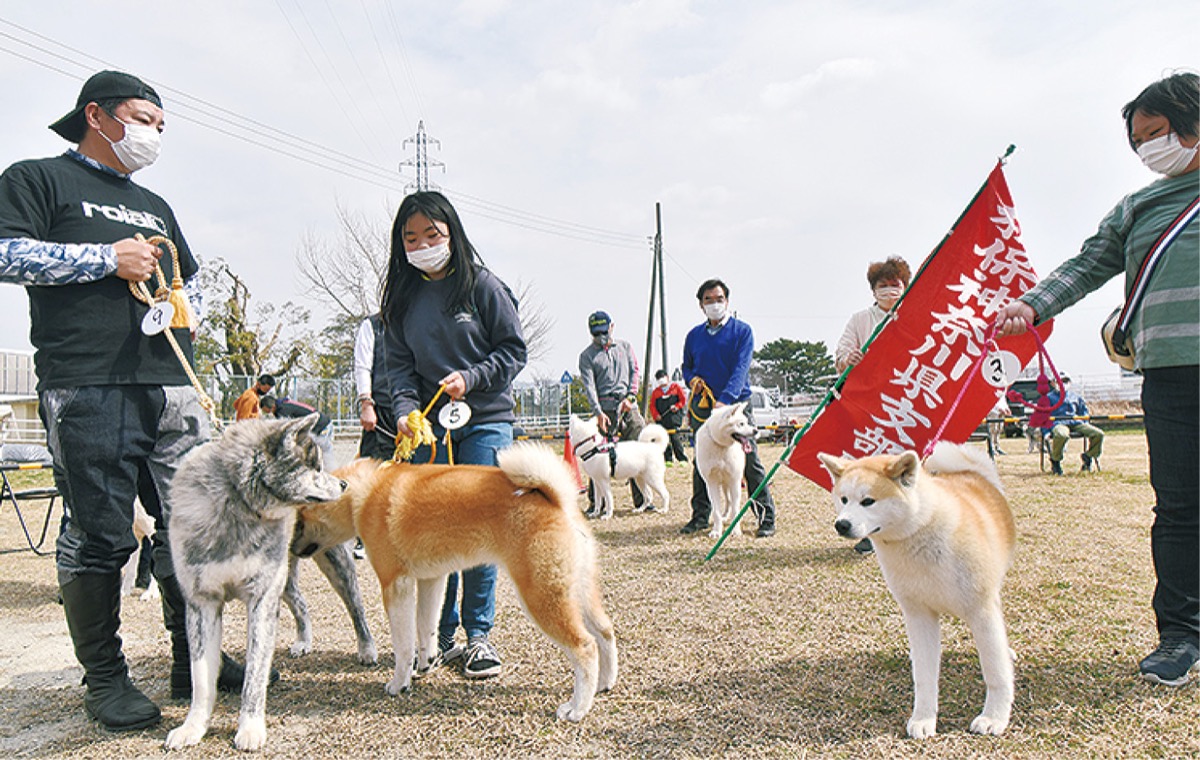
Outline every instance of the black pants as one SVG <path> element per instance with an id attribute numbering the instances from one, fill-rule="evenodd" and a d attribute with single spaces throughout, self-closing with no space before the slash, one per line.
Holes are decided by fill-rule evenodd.
<path id="1" fill-rule="evenodd" d="M 1142 401 L 1150 461 L 1150 480 L 1156 496 L 1155 519 L 1151 531 L 1151 547 L 1157 580 L 1153 603 L 1160 638 L 1185 638 L 1200 645 L 1200 479 L 1198 475 L 1200 418 L 1200 366 L 1144 370 Z"/>
<path id="2" fill-rule="evenodd" d="M 682 430 L 683 414 L 682 410 L 673 410 L 662 415 L 658 423 L 669 432 L 669 444 L 664 453 L 665 461 L 670 462 L 676 460 L 685 464 L 688 460 L 686 453 L 685 435 Z"/>
<path id="3" fill-rule="evenodd" d="M 370 431 L 363 430 L 361 435 L 358 456 L 371 458 L 386 461 L 393 458 L 395 450 L 395 442 L 394 435 L 397 429 L 392 408 L 376 404 L 375 409 L 377 421 L 375 429 Z"/>

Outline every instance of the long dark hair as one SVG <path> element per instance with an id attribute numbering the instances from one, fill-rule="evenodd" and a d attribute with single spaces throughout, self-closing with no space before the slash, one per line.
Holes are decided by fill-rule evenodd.
<path id="1" fill-rule="evenodd" d="M 473 308 L 472 296 L 480 269 L 484 267 L 483 261 L 467 237 L 456 210 L 445 196 L 435 191 L 420 191 L 405 197 L 399 208 L 392 227 L 390 256 L 387 274 L 381 289 L 381 313 L 385 324 L 398 324 L 411 302 L 416 289 L 422 281 L 423 273 L 409 262 L 404 247 L 403 233 L 406 222 L 418 212 L 431 220 L 446 225 L 449 234 L 451 254 L 448 265 L 454 279 L 448 306 L 451 312 Z"/>

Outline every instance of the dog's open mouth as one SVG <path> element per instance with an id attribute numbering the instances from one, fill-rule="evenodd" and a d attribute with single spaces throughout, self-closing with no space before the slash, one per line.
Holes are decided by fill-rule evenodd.
<path id="1" fill-rule="evenodd" d="M 744 451 L 748 453 L 752 450 L 753 442 L 753 437 L 739 433 L 733 433 L 732 438 L 739 442 Z"/>

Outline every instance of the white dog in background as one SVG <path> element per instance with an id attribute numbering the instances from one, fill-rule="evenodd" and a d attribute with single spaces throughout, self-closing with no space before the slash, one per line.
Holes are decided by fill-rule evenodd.
<path id="1" fill-rule="evenodd" d="M 143 539 L 153 537 L 155 530 L 154 520 L 146 511 L 139 499 L 135 498 L 133 505 L 134 514 L 133 521 L 133 532 L 137 543 L 137 547 L 130 557 L 122 571 L 123 575 L 121 591 L 122 595 L 132 595 L 136 589 L 135 584 L 142 547 Z M 148 587 L 139 597 L 142 601 L 154 600 L 160 598 L 160 593 L 153 574 L 151 574 Z"/>
<path id="2" fill-rule="evenodd" d="M 740 496 L 745 464 L 745 448 L 756 434 L 756 429 L 745 414 L 745 402 L 716 408 L 695 434 L 695 458 L 697 470 L 705 482 L 713 516 L 710 537 L 719 538 L 727 525 L 731 523 L 741 502 Z"/>
<path id="3" fill-rule="evenodd" d="M 1014 693 L 1013 653 L 1008 644 L 1000 596 L 1001 587 L 1014 552 L 1015 525 L 993 462 L 981 451 L 940 442 L 923 467 L 916 452 L 851 460 L 819 453 L 818 457 L 834 478 L 832 496 L 839 513 L 834 527 L 841 536 L 854 540 L 871 537 L 884 579 L 901 608 L 909 640 L 914 688 L 913 712 L 906 729 L 910 738 L 926 738 L 936 733 L 940 655 L 940 614 L 953 614 L 966 622 L 975 638 L 987 691 L 983 711 L 969 724 L 972 733 L 1001 735 L 1009 723 Z"/>
<path id="4" fill-rule="evenodd" d="M 607 441 L 599 431 L 598 420 L 594 417 L 584 420 L 572 414 L 569 429 L 575 455 L 584 470 L 595 486 L 595 514 L 601 519 L 610 519 L 613 511 L 612 481 L 634 479 L 646 499 L 637 511 L 654 510 L 665 513 L 669 510 L 670 496 L 665 484 L 665 466 L 664 451 L 670 439 L 664 428 L 656 424 L 647 425 L 641 432 L 637 441 L 624 441 L 613 444 Z M 656 496 L 661 499 L 662 507 L 655 507 L 652 500 Z"/>

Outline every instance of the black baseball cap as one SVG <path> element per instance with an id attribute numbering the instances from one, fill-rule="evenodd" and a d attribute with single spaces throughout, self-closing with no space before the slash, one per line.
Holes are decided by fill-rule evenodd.
<path id="1" fill-rule="evenodd" d="M 135 76 L 121 72 L 106 70 L 93 75 L 84 84 L 77 99 L 76 108 L 48 127 L 68 141 L 77 143 L 82 140 L 86 132 L 85 108 L 88 103 L 117 98 L 126 99 L 145 99 L 162 109 L 161 99 L 153 88 Z"/>
<path id="2" fill-rule="evenodd" d="M 590 315 L 588 319 L 588 324 L 591 334 L 595 335 L 608 332 L 612 321 L 608 314 L 603 311 L 597 311 Z"/>

